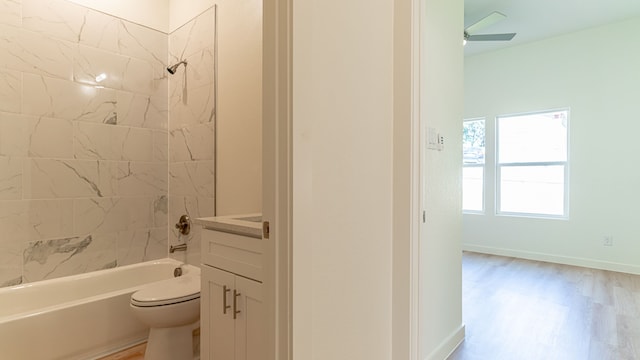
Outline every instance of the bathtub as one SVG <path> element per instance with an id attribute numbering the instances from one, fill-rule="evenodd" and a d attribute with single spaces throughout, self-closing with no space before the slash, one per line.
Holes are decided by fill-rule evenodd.
<path id="1" fill-rule="evenodd" d="M 133 316 L 129 307 L 130 295 L 145 284 L 173 277 L 173 270 L 182 263 L 171 259 L 153 261 L 56 279 L 41 281 L 0 289 L 0 359 L 24 360 L 85 359 L 96 358 L 144 341 L 148 335 L 148 329 Z M 183 275 L 199 273 L 199 268 L 185 264 Z"/>

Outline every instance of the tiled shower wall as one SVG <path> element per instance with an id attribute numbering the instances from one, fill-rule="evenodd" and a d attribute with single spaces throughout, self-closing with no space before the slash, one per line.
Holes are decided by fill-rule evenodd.
<path id="1" fill-rule="evenodd" d="M 169 195 L 169 217 L 174 223 L 183 214 L 187 214 L 192 218 L 213 216 L 215 191 L 214 176 L 215 165 L 214 132 L 215 117 L 214 88 L 214 29 L 215 9 L 211 8 L 169 35 L 169 63 L 176 63 L 181 60 L 187 60 L 188 66 L 179 68 L 175 75 L 169 75 Z M 174 227 L 170 226 L 170 244 L 187 243 L 188 248 L 186 253 L 173 253 L 171 257 L 193 264 L 200 264 L 200 226 L 194 226 L 191 233 L 187 236 L 180 235 Z"/>
<path id="2" fill-rule="evenodd" d="M 134 263 L 167 256 L 169 185 L 173 192 L 172 202 L 199 214 L 209 211 L 211 206 L 198 201 L 212 198 L 212 145 L 199 140 L 210 135 L 209 119 L 200 116 L 206 110 L 184 105 L 209 106 L 204 93 L 211 83 L 203 77 L 187 77 L 189 91 L 170 96 L 179 120 L 168 127 L 168 77 L 165 69 L 168 57 L 168 35 L 61 0 L 0 0 L 0 286 L 41 280 Z M 174 34 L 176 48 L 172 47 L 172 56 L 196 54 L 189 58 L 189 69 L 196 70 L 205 65 L 203 45 L 188 43 L 181 29 Z M 168 155 L 168 130 L 171 130 L 172 156 Z M 194 185 L 190 180 L 202 176 L 207 180 Z M 183 85 L 172 82 L 172 95 Z M 167 178 L 170 157 L 171 181 Z M 203 56 L 198 66 L 197 56 Z"/>

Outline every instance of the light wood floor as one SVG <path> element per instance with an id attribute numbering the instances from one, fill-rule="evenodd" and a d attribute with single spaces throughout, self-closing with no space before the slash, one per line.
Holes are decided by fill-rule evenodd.
<path id="1" fill-rule="evenodd" d="M 147 344 L 146 342 L 140 344 L 123 350 L 118 352 L 98 359 L 99 360 L 144 360 L 144 356 Z M 200 328 L 198 327 L 193 330 L 193 352 L 194 360 L 200 358 Z"/>
<path id="2" fill-rule="evenodd" d="M 463 316 L 466 327 L 466 340 L 449 358 L 449 360 L 605 360 L 640 360 L 640 276 L 473 253 L 465 253 L 463 257 Z"/>
<path id="3" fill-rule="evenodd" d="M 146 347 L 146 343 L 142 343 L 142 344 L 129 348 L 115 354 L 110 355 L 99 359 L 100 360 L 144 360 L 144 354 Z"/>

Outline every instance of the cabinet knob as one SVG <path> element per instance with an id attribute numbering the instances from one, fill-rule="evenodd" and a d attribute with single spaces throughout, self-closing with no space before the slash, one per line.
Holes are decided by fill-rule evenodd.
<path id="1" fill-rule="evenodd" d="M 236 319 L 238 314 L 242 312 L 239 310 L 237 310 L 237 300 L 241 293 L 234 289 L 233 308 L 233 319 Z"/>

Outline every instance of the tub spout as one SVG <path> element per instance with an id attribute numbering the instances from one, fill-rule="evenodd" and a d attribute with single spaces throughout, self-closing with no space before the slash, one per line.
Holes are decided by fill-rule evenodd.
<path id="1" fill-rule="evenodd" d="M 171 245 L 169 251 L 170 253 L 174 253 L 176 251 L 186 251 L 187 249 L 187 244 L 185 243 L 186 244 L 181 244 L 173 246 L 174 245 Z"/>

